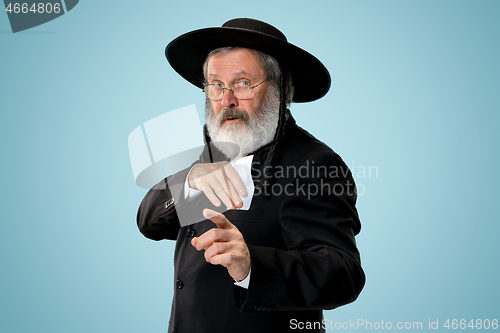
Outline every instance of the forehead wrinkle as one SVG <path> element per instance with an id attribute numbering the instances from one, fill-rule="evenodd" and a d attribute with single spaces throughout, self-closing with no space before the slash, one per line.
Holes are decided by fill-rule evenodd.
<path id="1" fill-rule="evenodd" d="M 208 83 L 212 83 L 215 81 L 219 81 L 226 86 L 231 86 L 235 84 L 240 80 L 248 80 L 252 84 L 262 81 L 262 78 L 265 78 L 265 70 L 259 62 L 254 50 L 246 49 L 239 49 L 228 53 L 214 54 L 207 58 L 205 65 L 206 74 L 205 79 Z"/>
<path id="2" fill-rule="evenodd" d="M 243 70 L 238 70 L 234 72 L 233 75 L 248 75 L 248 73 Z"/>

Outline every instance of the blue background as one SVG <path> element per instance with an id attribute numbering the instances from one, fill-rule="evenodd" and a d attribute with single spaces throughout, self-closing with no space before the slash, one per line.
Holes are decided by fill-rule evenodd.
<path id="1" fill-rule="evenodd" d="M 332 74 L 332 90 L 322 100 L 290 108 L 299 124 L 335 149 L 353 170 L 357 182 L 364 190 L 357 203 L 363 226 L 358 243 L 368 281 L 357 302 L 325 313 L 326 318 L 340 323 L 362 319 L 373 322 L 422 322 L 424 327 L 439 318 L 440 331 L 446 319 L 499 319 L 499 234 L 498 191 L 500 184 L 498 155 L 500 104 L 500 2 L 493 0 L 469 1 L 258 1 L 81 1 L 70 13 L 28 31 L 12 34 L 6 13 L 0 13 L 0 83 L 1 141 L 0 332 L 167 332 L 173 286 L 173 241 L 150 242 L 138 232 L 135 220 L 137 208 L 146 191 L 134 184 L 126 139 L 133 129 L 156 115 L 194 103 L 202 116 L 204 95 L 177 75 L 163 58 L 165 45 L 180 34 L 199 28 L 217 26 L 234 17 L 250 17 L 267 21 L 282 30 L 291 42 L 319 57 Z"/>

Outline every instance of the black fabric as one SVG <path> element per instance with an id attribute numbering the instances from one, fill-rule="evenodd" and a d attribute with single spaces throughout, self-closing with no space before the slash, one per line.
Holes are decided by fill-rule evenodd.
<path id="1" fill-rule="evenodd" d="M 295 332 L 292 321 L 317 323 L 315 328 L 304 332 L 325 332 L 319 325 L 323 317 L 322 310 L 335 308 L 355 300 L 364 286 L 365 279 L 354 237 L 360 230 L 360 224 L 355 204 L 356 200 L 355 187 L 351 173 L 340 157 L 324 144 L 296 125 L 291 115 L 286 125 L 280 161 L 273 172 L 283 170 L 283 174 L 274 174 L 274 192 L 267 196 L 256 192 L 249 211 L 232 210 L 223 213 L 242 233 L 251 253 L 252 269 L 248 291 L 235 286 L 225 267 L 211 265 L 205 261 L 203 251 L 198 252 L 190 243 L 194 234 L 198 236 L 216 226 L 207 220 L 181 228 L 176 210 L 183 210 L 194 203 L 184 201 L 181 191 L 171 189 L 163 182 L 149 191 L 140 206 L 138 213 L 138 227 L 144 235 L 152 239 L 176 239 L 176 247 L 174 260 L 175 270 L 174 281 L 170 281 L 175 289 L 169 328 L 169 332 L 196 333 L 202 332 L 237 333 Z M 260 178 L 263 162 L 270 149 L 269 145 L 255 152 L 252 168 L 252 175 L 257 182 Z M 214 208 L 202 195 L 196 204 L 198 213 L 205 207 Z M 327 185 L 336 191 L 313 194 L 309 189 L 322 185 L 325 191 Z M 174 209 L 162 209 L 165 201 L 173 197 L 178 203 Z M 168 178 L 185 179 L 188 169 Z M 285 193 L 277 194 L 279 188 L 289 190 Z M 292 174 L 292 169 L 303 170 L 296 175 Z M 287 167 L 290 174 L 285 174 Z"/>

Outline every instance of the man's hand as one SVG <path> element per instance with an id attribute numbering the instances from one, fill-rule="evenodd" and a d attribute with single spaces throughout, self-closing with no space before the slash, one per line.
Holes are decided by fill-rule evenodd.
<path id="1" fill-rule="evenodd" d="M 230 163 L 223 161 L 225 162 L 199 164 L 193 167 L 188 176 L 188 182 L 190 188 L 203 191 L 207 197 L 215 206 L 219 207 L 221 203 L 220 203 L 219 199 L 230 209 L 241 208 L 243 205 L 240 195 L 246 195 L 246 189 L 238 173 Z"/>
<path id="2" fill-rule="evenodd" d="M 208 209 L 204 209 L 203 214 L 205 217 L 215 223 L 218 226 L 206 232 L 199 237 L 193 238 L 191 242 L 198 251 L 205 250 L 205 260 L 215 265 L 221 265 L 227 268 L 230 275 L 235 280 L 240 281 L 246 278 L 249 273 L 251 262 L 250 253 L 242 235 L 238 229 L 223 215 Z"/>

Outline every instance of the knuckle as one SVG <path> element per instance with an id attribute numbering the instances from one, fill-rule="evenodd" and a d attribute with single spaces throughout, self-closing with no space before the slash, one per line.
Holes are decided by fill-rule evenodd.
<path id="1" fill-rule="evenodd" d="M 201 182 L 201 181 L 196 184 L 198 188 L 199 189 L 206 193 L 207 192 L 209 192 L 209 188 L 205 182 Z"/>
<path id="2" fill-rule="evenodd" d="M 236 229 L 235 229 L 233 233 L 233 238 L 234 240 L 239 242 L 243 241 L 243 237 L 241 233 Z M 235 228 L 237 227 L 232 226 Z"/>
<path id="3" fill-rule="evenodd" d="M 209 236 L 215 239 L 218 239 L 220 235 L 220 233 L 218 229 L 214 228 L 213 228 L 208 232 L 209 234 Z"/>
<path id="4" fill-rule="evenodd" d="M 221 193 L 225 193 L 224 189 L 222 187 L 218 187 L 215 189 L 215 193 L 219 194 Z"/>

